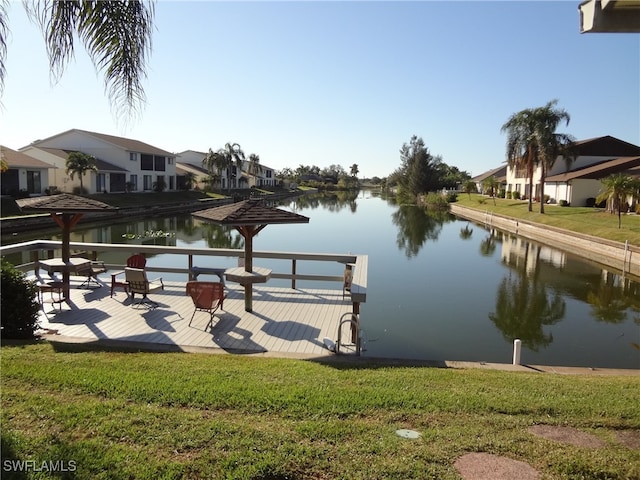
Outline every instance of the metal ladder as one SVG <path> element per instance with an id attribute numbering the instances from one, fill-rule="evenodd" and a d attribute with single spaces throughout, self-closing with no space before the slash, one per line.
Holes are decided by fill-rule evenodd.
<path id="1" fill-rule="evenodd" d="M 351 328 L 352 336 L 355 330 L 355 354 L 360 357 L 361 349 L 361 339 L 359 325 L 359 315 L 355 313 L 351 312 L 345 312 L 340 318 L 338 329 L 338 335 L 335 348 L 335 354 L 341 354 L 340 349 L 343 345 L 342 340 L 342 332 L 344 324 L 350 324 Z M 350 318 L 344 318 L 348 316 Z"/>

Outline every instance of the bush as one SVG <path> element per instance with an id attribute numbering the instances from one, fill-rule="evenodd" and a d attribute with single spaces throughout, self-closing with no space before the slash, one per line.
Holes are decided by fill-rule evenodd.
<path id="1" fill-rule="evenodd" d="M 1 263 L 0 306 L 0 333 L 3 338 L 22 339 L 33 338 L 38 326 L 38 314 L 40 306 L 37 300 L 37 287 L 34 282 L 27 280 L 22 272 L 19 271 L 2 257 Z"/>
<path id="2" fill-rule="evenodd" d="M 543 194 L 543 200 L 545 204 L 548 204 L 549 203 L 551 198 L 550 195 L 545 194 L 544 196 Z"/>
<path id="3" fill-rule="evenodd" d="M 446 199 L 448 203 L 455 203 L 457 200 L 457 193 L 455 192 L 448 192 L 446 196 Z"/>
<path id="4" fill-rule="evenodd" d="M 512 194 L 512 198 L 515 200 L 519 200 L 521 196 L 520 197 L 520 192 L 516 191 L 513 191 Z"/>
<path id="5" fill-rule="evenodd" d="M 507 191 L 505 194 L 505 198 L 508 199 L 512 199 L 512 196 L 513 192 L 511 191 Z"/>
<path id="6" fill-rule="evenodd" d="M 506 194 L 506 193 L 505 189 L 500 189 L 497 196 L 499 197 L 497 198 L 505 198 Z"/>
<path id="7" fill-rule="evenodd" d="M 560 200 L 559 203 L 560 206 L 564 207 L 569 206 L 569 202 L 565 200 Z"/>
<path id="8" fill-rule="evenodd" d="M 593 197 L 590 197 L 586 199 L 586 206 L 589 207 L 595 207 L 596 201 L 597 200 Z"/>
<path id="9" fill-rule="evenodd" d="M 424 201 L 428 208 L 441 208 L 445 209 L 448 208 L 448 201 L 446 197 L 440 193 L 430 192 L 426 196 Z"/>

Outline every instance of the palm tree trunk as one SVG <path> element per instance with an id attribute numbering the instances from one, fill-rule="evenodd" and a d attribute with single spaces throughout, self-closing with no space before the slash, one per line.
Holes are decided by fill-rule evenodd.
<path id="1" fill-rule="evenodd" d="M 542 164 L 541 167 L 540 188 L 540 210 L 539 210 L 541 214 L 544 214 L 544 186 L 546 173 L 544 164 Z"/>

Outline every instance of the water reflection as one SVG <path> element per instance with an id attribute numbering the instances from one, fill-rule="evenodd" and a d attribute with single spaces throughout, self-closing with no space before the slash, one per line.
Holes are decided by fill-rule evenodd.
<path id="1" fill-rule="evenodd" d="M 465 227 L 461 228 L 459 237 L 464 240 L 470 240 L 473 233 L 473 229 L 471 228 L 470 227 L 468 222 Z"/>
<path id="2" fill-rule="evenodd" d="M 281 200 L 280 205 L 292 208 L 295 211 L 303 209 L 307 209 L 314 210 L 320 207 L 332 213 L 337 213 L 343 210 L 347 209 L 352 213 L 357 213 L 357 198 L 360 192 L 359 190 L 350 190 L 348 191 L 330 191 L 312 195 L 302 195 Z"/>
<path id="3" fill-rule="evenodd" d="M 435 241 L 439 237 L 443 224 L 454 220 L 454 217 L 448 211 L 438 210 L 428 211 L 423 208 L 409 205 L 401 205 L 392 215 L 392 223 L 398 227 L 397 240 L 396 240 L 398 248 L 405 253 L 408 258 L 415 257 L 419 252 L 427 240 Z"/>

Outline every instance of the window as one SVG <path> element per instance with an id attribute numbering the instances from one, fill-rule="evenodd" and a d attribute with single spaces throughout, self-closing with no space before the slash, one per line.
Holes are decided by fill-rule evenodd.
<path id="1" fill-rule="evenodd" d="M 143 154 L 141 156 L 141 164 L 140 166 L 141 170 L 152 171 L 154 170 L 154 159 L 153 155 L 149 155 Z"/>
<path id="2" fill-rule="evenodd" d="M 129 179 L 130 186 L 129 184 L 130 191 L 137 191 L 138 189 L 138 182 L 137 175 L 135 174 L 131 174 L 130 177 L 130 181 Z"/>
<path id="3" fill-rule="evenodd" d="M 174 160 L 176 160 L 172 157 L 168 157 L 167 160 L 168 165 L 172 165 L 174 164 Z"/>
<path id="4" fill-rule="evenodd" d="M 165 157 L 163 156 L 154 156 L 154 170 L 157 171 L 165 171 Z"/>
<path id="5" fill-rule="evenodd" d="M 175 177 L 173 176 L 169 176 L 169 190 L 175 190 Z"/>
<path id="6" fill-rule="evenodd" d="M 137 161 L 137 153 L 133 152 L 130 152 L 129 157 L 131 162 L 132 161 Z"/>
<path id="7" fill-rule="evenodd" d="M 272 178 L 272 172 L 271 170 L 267 170 L 266 173 L 266 178 Z"/>
<path id="8" fill-rule="evenodd" d="M 152 176 L 150 175 L 144 175 L 143 178 L 143 190 L 147 191 L 148 190 L 152 190 Z"/>

